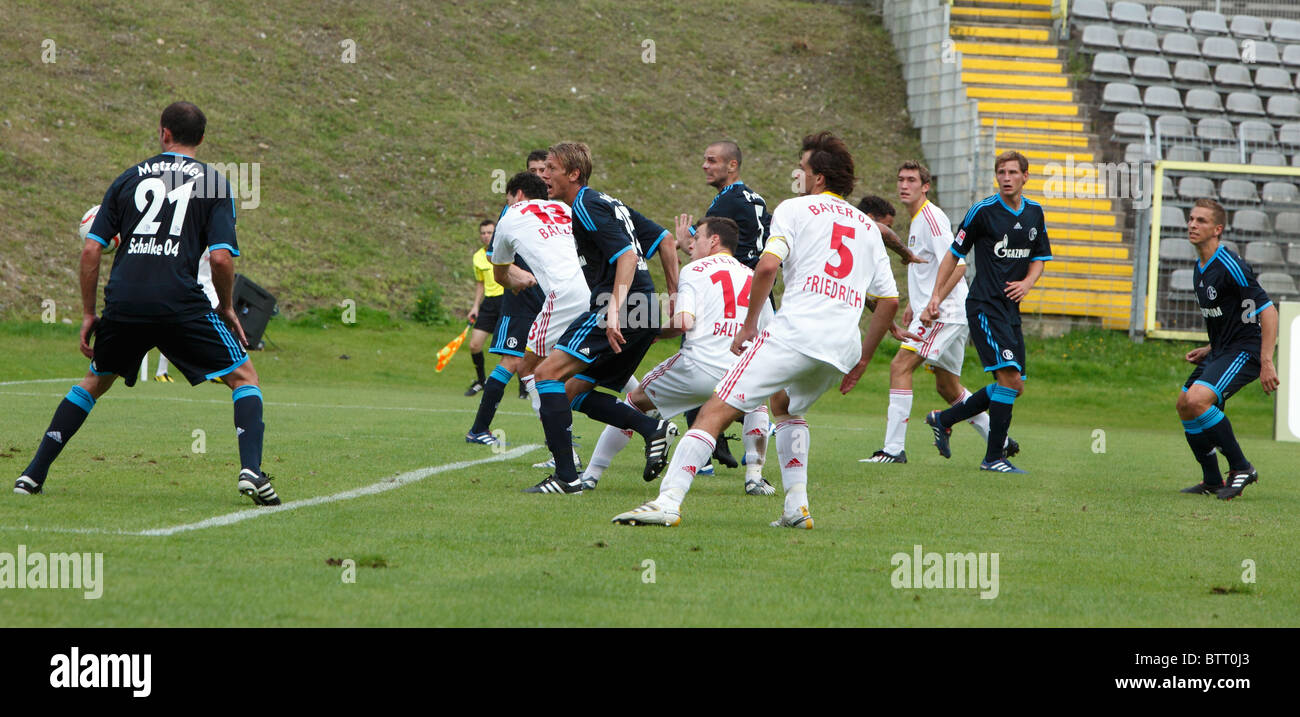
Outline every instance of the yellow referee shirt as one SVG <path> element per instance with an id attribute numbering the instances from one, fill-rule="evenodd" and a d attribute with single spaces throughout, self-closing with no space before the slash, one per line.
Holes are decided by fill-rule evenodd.
<path id="1" fill-rule="evenodd" d="M 504 287 L 495 280 L 493 266 L 487 257 L 485 248 L 480 248 L 473 256 L 473 269 L 476 282 L 483 282 L 485 289 L 485 297 L 493 297 L 503 295 Z"/>

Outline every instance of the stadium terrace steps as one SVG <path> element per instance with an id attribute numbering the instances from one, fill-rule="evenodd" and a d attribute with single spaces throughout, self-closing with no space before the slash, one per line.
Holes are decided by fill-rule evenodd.
<path id="1" fill-rule="evenodd" d="M 981 127 L 992 130 L 997 153 L 1013 148 L 1030 159 L 1030 178 L 1025 195 L 1043 205 L 1055 259 L 1022 307 L 1027 311 L 1098 319 L 1105 327 L 1126 328 L 1131 304 L 1133 262 L 1131 242 L 1124 234 L 1122 207 L 1106 195 L 1105 181 L 1090 164 L 1102 160 L 1102 144 L 1095 133 L 1072 77 L 1065 72 L 1066 48 L 1051 43 L 1051 0 L 954 0 L 950 13 L 950 32 L 956 50 L 962 53 L 962 81 L 979 110 Z M 997 189 L 990 180 L 990 194 Z"/>

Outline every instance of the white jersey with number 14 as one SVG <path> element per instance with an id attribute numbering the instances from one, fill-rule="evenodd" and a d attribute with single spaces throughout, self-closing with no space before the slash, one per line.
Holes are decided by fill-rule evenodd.
<path id="1" fill-rule="evenodd" d="M 867 298 L 895 298 L 899 295 L 879 230 L 871 219 L 838 195 L 826 193 L 796 197 L 783 201 L 772 214 L 771 233 L 765 252 L 782 259 L 785 287 L 780 307 L 768 329 L 773 335 L 781 337 L 805 355 L 828 363 L 847 374 L 861 357 L 861 335 L 857 327 Z"/>
<path id="2" fill-rule="evenodd" d="M 681 354 L 709 371 L 714 380 L 721 378 L 735 361 L 736 357 L 730 351 L 733 338 L 747 318 L 753 271 L 729 254 L 715 254 L 687 264 L 680 272 L 677 303 L 673 311 L 689 313 L 694 317 L 693 328 L 685 334 Z M 770 303 L 764 302 L 758 324 L 760 331 L 772 317 Z"/>

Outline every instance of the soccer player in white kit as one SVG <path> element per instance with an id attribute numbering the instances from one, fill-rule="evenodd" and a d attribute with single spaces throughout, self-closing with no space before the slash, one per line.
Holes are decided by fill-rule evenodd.
<path id="1" fill-rule="evenodd" d="M 969 332 L 965 309 L 968 288 L 964 280 L 966 262 L 959 259 L 943 293 L 948 297 L 941 303 L 939 316 L 928 328 L 919 320 L 932 295 L 939 264 L 953 242 L 950 220 L 944 212 L 926 198 L 933 178 L 928 169 L 917 161 L 906 161 L 898 168 L 897 177 L 898 196 L 912 217 L 907 240 L 908 249 L 926 262 L 908 264 L 909 303 L 902 320 L 910 333 L 921 338 L 905 340 L 890 365 L 890 394 L 884 447 L 860 462 L 906 463 L 905 437 L 912 404 L 913 372 L 924 363 L 933 370 L 937 393 L 952 406 L 964 401 L 970 394 L 960 381 Z M 986 441 L 989 430 L 988 413 L 983 412 L 968 420 Z M 1008 449 L 1013 456 L 1019 445 L 1008 438 Z"/>
<path id="2" fill-rule="evenodd" d="M 657 410 L 660 418 L 669 419 L 704 404 L 737 358 L 730 352 L 732 340 L 748 316 L 753 271 L 735 257 L 740 235 L 738 224 L 730 218 L 713 216 L 702 219 L 690 246 L 691 262 L 681 269 L 673 320 L 659 335 L 660 340 L 685 334 L 682 349 L 644 375 L 639 386 L 628 395 L 628 401 L 645 413 Z M 761 476 L 766 451 L 768 416 L 765 404 L 746 413 L 744 423 L 746 462 L 745 492 L 750 495 L 773 495 L 776 489 Z M 632 432 L 606 425 L 582 479 L 583 490 L 593 490 L 612 459 L 629 442 Z M 772 316 L 771 303 L 763 303 L 757 326 L 764 328 Z M 677 220 L 679 236 L 689 225 L 689 218 L 682 214 Z"/>
<path id="3" fill-rule="evenodd" d="M 771 526 L 809 529 L 814 525 L 808 509 L 807 481 L 810 434 L 804 415 L 818 397 L 838 381 L 843 394 L 856 385 L 884 334 L 889 330 L 898 306 L 897 290 L 879 230 L 868 217 L 844 199 L 855 184 L 853 159 L 843 141 L 827 131 L 803 138 L 800 163 L 803 195 L 780 203 L 772 217 L 771 234 L 754 276 L 749 306 L 760 306 L 767 301 L 779 267 L 784 269 L 785 289 L 779 310 L 765 331 L 758 332 L 759 313 L 751 312 L 733 340 L 732 352 L 741 356 L 723 378 L 674 453 L 656 499 L 613 518 L 613 522 L 630 525 L 656 524 L 674 527 L 681 522 L 680 507 L 696 472 L 713 454 L 713 435 L 743 412 L 754 410 L 771 398 L 776 444 L 785 495 L 783 513 Z M 860 339 L 858 324 L 868 295 L 877 301 L 865 338 Z"/>

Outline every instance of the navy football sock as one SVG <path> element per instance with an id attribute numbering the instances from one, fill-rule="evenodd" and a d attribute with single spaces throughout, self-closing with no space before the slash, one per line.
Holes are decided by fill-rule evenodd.
<path id="1" fill-rule="evenodd" d="M 989 409 L 990 405 L 990 392 L 999 385 L 994 383 L 974 392 L 962 402 L 942 411 L 939 416 L 940 423 L 946 427 L 954 426 Z"/>
<path id="2" fill-rule="evenodd" d="M 571 406 L 591 418 L 623 430 L 631 429 L 644 436 L 651 435 L 657 428 L 660 422 L 609 394 L 593 390 L 577 397 Z"/>
<path id="3" fill-rule="evenodd" d="M 555 479 L 568 483 L 576 481 L 578 477 L 573 461 L 572 438 L 572 412 L 565 393 L 564 383 L 554 380 L 539 380 L 535 385 L 541 403 L 539 411 L 547 446 L 555 461 Z"/>
<path id="4" fill-rule="evenodd" d="M 476 372 L 478 383 L 482 384 L 485 383 L 485 372 L 484 356 L 482 352 L 471 352 L 471 356 Z"/>
<path id="5" fill-rule="evenodd" d="M 81 426 L 95 404 L 95 400 L 86 390 L 79 386 L 73 386 L 58 406 L 33 458 L 23 473 L 39 484 L 44 482 L 47 476 L 48 468 L 57 457 L 63 448 Z"/>
<path id="6" fill-rule="evenodd" d="M 992 462 L 1002 459 L 1007 436 L 1012 417 L 1012 410 L 1017 394 L 1016 390 L 996 384 L 988 387 L 985 392 L 989 395 L 988 411 L 990 424 L 985 457 L 985 462 Z"/>
<path id="7" fill-rule="evenodd" d="M 1247 470 L 1251 464 L 1246 460 L 1233 431 L 1230 422 L 1221 409 L 1216 406 L 1212 406 L 1204 413 L 1192 421 L 1198 422 L 1202 432 L 1213 444 L 1217 446 L 1226 459 L 1230 470 Z"/>
<path id="8" fill-rule="evenodd" d="M 502 366 L 498 364 L 494 369 L 484 385 L 479 406 L 474 423 L 469 432 L 475 434 L 483 433 L 489 430 L 499 403 L 503 396 L 505 389 L 513 374 Z"/>
<path id="9" fill-rule="evenodd" d="M 686 421 L 688 428 L 693 425 L 699 413 L 700 408 L 697 407 L 686 411 L 683 415 Z"/>
<path id="10" fill-rule="evenodd" d="M 1187 442 L 1192 451 L 1195 458 L 1202 468 L 1204 484 L 1214 486 L 1222 485 L 1223 481 L 1219 469 L 1218 459 L 1213 441 L 1201 430 L 1195 426 L 1195 421 L 1184 420 L 1183 423 Z"/>
<path id="11" fill-rule="evenodd" d="M 240 457 L 241 467 L 260 474 L 260 467 L 262 460 L 264 429 L 263 417 L 263 395 L 258 386 L 249 384 L 238 387 L 232 391 L 233 410 Z"/>

